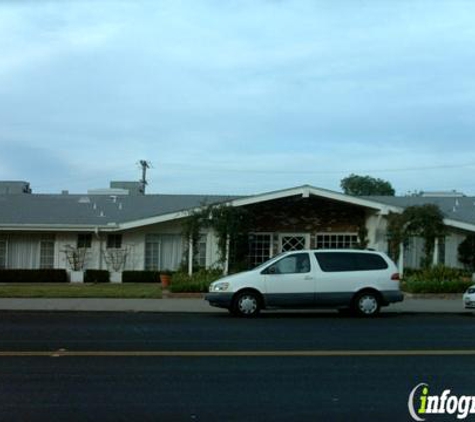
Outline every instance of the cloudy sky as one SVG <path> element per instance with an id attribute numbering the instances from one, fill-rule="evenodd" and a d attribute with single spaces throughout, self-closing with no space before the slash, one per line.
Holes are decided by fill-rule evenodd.
<path id="1" fill-rule="evenodd" d="M 352 172 L 390 180 L 398 194 L 421 190 L 459 190 L 475 196 L 475 2 L 446 0 L 301 1 L 273 0 L 40 1 L 4 0 L 0 1 L 0 180 L 28 180 L 35 192 L 84 192 L 90 188 L 106 188 L 110 180 L 139 180 L 138 160 L 147 159 L 154 165 L 148 174 L 150 193 L 213 193 L 248 194 L 306 184 L 339 191 L 340 180 Z"/>

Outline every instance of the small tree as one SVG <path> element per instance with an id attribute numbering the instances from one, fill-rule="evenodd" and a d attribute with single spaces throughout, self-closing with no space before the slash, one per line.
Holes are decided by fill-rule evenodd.
<path id="1" fill-rule="evenodd" d="M 121 248 L 108 248 L 103 251 L 104 259 L 106 262 L 109 271 L 120 272 L 124 270 L 131 248 L 128 246 Z"/>
<path id="2" fill-rule="evenodd" d="M 191 239 L 193 254 L 193 262 L 198 254 L 198 245 L 200 237 L 201 230 L 209 226 L 210 208 L 203 205 L 205 208 L 201 210 L 196 210 L 192 211 L 188 218 L 185 219 L 182 224 L 183 231 L 183 235 L 187 240 Z"/>
<path id="3" fill-rule="evenodd" d="M 358 243 L 357 247 L 360 249 L 365 249 L 367 248 L 369 243 L 368 234 L 368 230 L 364 224 L 363 224 L 359 227 L 358 232 Z"/>
<path id="4" fill-rule="evenodd" d="M 458 247 L 458 259 L 469 271 L 475 272 L 475 235 L 471 234 L 466 237 L 463 242 L 460 243 Z"/>
<path id="5" fill-rule="evenodd" d="M 378 178 L 374 178 L 370 176 L 363 176 L 352 174 L 351 175 L 341 180 L 340 186 L 345 194 L 357 196 L 372 196 L 376 195 L 391 196 L 395 196 L 395 191 L 390 182 Z"/>
<path id="6" fill-rule="evenodd" d="M 193 212 L 183 223 L 183 233 L 186 238 L 192 239 L 194 249 L 197 253 L 197 246 L 201 229 L 212 228 L 215 232 L 217 237 L 219 254 L 219 261 L 222 265 L 226 260 L 228 253 L 232 252 L 236 262 L 243 259 L 242 242 L 243 238 L 247 236 L 251 220 L 251 216 L 250 212 L 243 208 L 238 208 L 223 204 L 205 206 L 201 209 Z M 233 250 L 228 250 L 228 241 Z"/>
<path id="7" fill-rule="evenodd" d="M 70 245 L 66 245 L 64 252 L 66 256 L 67 261 L 72 271 L 84 271 L 87 255 L 87 249 L 83 248 L 75 247 Z"/>
<path id="8" fill-rule="evenodd" d="M 412 206 L 405 209 L 402 214 L 390 213 L 388 220 L 388 231 L 391 248 L 394 251 L 393 256 L 394 260 L 398 258 L 399 244 L 407 242 L 412 237 L 419 237 L 424 239 L 424 258 L 422 263 L 423 267 L 429 267 L 432 261 L 435 239 L 444 235 L 446 231 L 444 223 L 444 217 L 438 206 L 431 204 L 416 206 Z"/>

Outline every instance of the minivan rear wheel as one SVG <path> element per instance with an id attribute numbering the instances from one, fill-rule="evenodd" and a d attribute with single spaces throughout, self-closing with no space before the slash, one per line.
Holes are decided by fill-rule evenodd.
<path id="1" fill-rule="evenodd" d="M 354 303 L 354 310 L 358 316 L 369 317 L 377 315 L 380 311 L 381 303 L 379 295 L 375 292 L 369 291 L 359 293 L 355 298 Z"/>
<path id="2" fill-rule="evenodd" d="M 258 293 L 251 291 L 244 291 L 246 292 L 239 293 L 234 300 L 233 304 L 232 313 L 238 316 L 245 317 L 253 317 L 259 314 L 261 308 L 260 299 Z"/>

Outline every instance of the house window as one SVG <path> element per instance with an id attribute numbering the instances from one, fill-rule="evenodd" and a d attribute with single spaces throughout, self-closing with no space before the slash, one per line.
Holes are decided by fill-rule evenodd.
<path id="1" fill-rule="evenodd" d="M 54 261 L 55 241 L 54 237 L 50 237 L 46 238 L 42 238 L 40 241 L 40 269 L 50 269 L 54 268 Z"/>
<path id="2" fill-rule="evenodd" d="M 307 243 L 308 235 L 304 234 L 280 234 L 280 245 L 281 243 L 280 251 L 283 252 L 296 251 L 306 249 Z"/>
<path id="3" fill-rule="evenodd" d="M 358 235 L 355 233 L 320 233 L 315 236 L 315 243 L 316 249 L 350 249 L 358 247 Z"/>
<path id="4" fill-rule="evenodd" d="M 437 258 L 438 264 L 442 265 L 446 265 L 445 264 L 446 246 L 445 237 L 440 237 L 438 243 L 438 256 Z"/>
<path id="5" fill-rule="evenodd" d="M 82 234 L 78 234 L 77 244 L 77 248 L 91 248 L 92 242 L 92 234 L 88 233 L 89 234 L 84 234 L 80 233 Z"/>
<path id="6" fill-rule="evenodd" d="M 120 249 L 122 246 L 122 235 L 120 234 L 109 234 L 107 238 L 107 248 L 110 249 Z"/>
<path id="7" fill-rule="evenodd" d="M 195 262 L 194 262 L 198 267 L 202 268 L 206 268 L 207 245 L 207 236 L 208 235 L 204 234 L 200 236 L 197 246 L 197 252 L 195 255 Z"/>
<path id="8" fill-rule="evenodd" d="M 4 269 L 6 268 L 7 258 L 7 241 L 5 240 L 0 239 L 0 269 Z"/>
<path id="9" fill-rule="evenodd" d="M 160 235 L 151 234 L 146 236 L 145 253 L 145 270 L 176 270 L 179 268 L 183 254 L 183 246 L 182 237 L 179 235 L 160 234 Z"/>
<path id="10" fill-rule="evenodd" d="M 271 256 L 272 236 L 271 234 L 261 233 L 250 234 L 249 241 L 249 261 L 252 268 L 257 266 L 268 260 Z"/>

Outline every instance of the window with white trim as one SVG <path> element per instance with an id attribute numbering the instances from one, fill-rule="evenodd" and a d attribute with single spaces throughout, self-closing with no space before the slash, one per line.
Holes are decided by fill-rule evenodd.
<path id="1" fill-rule="evenodd" d="M 145 252 L 145 270 L 169 270 L 174 271 L 178 269 L 180 265 L 183 253 L 183 243 L 181 235 L 167 234 L 148 234 L 146 237 Z"/>
<path id="2" fill-rule="evenodd" d="M 437 258 L 438 264 L 443 265 L 445 265 L 446 245 L 446 241 L 445 237 L 440 237 L 438 243 L 438 256 Z"/>
<path id="3" fill-rule="evenodd" d="M 79 233 L 77 239 L 77 248 L 91 248 L 92 244 L 92 234 L 90 233 Z"/>
<path id="4" fill-rule="evenodd" d="M 252 268 L 257 266 L 268 260 L 271 256 L 272 238 L 272 234 L 266 233 L 254 233 L 249 236 L 249 263 Z"/>
<path id="5" fill-rule="evenodd" d="M 315 245 L 316 249 L 348 249 L 357 248 L 359 241 L 357 233 L 318 233 L 315 237 Z"/>
<path id="6" fill-rule="evenodd" d="M 6 239 L 0 239 L 0 269 L 4 269 L 6 268 L 7 258 L 7 243 Z"/>
<path id="7" fill-rule="evenodd" d="M 198 267 L 202 268 L 206 268 L 207 246 L 207 235 L 205 234 L 201 234 L 199 240 L 197 244 L 197 252 L 195 255 L 195 262 L 194 262 Z"/>
<path id="8" fill-rule="evenodd" d="M 107 249 L 120 249 L 122 246 L 122 235 L 120 234 L 109 234 L 107 237 Z"/>
<path id="9" fill-rule="evenodd" d="M 54 268 L 54 263 L 55 241 L 54 236 L 49 237 L 45 237 L 40 240 L 40 269 L 50 269 Z"/>

